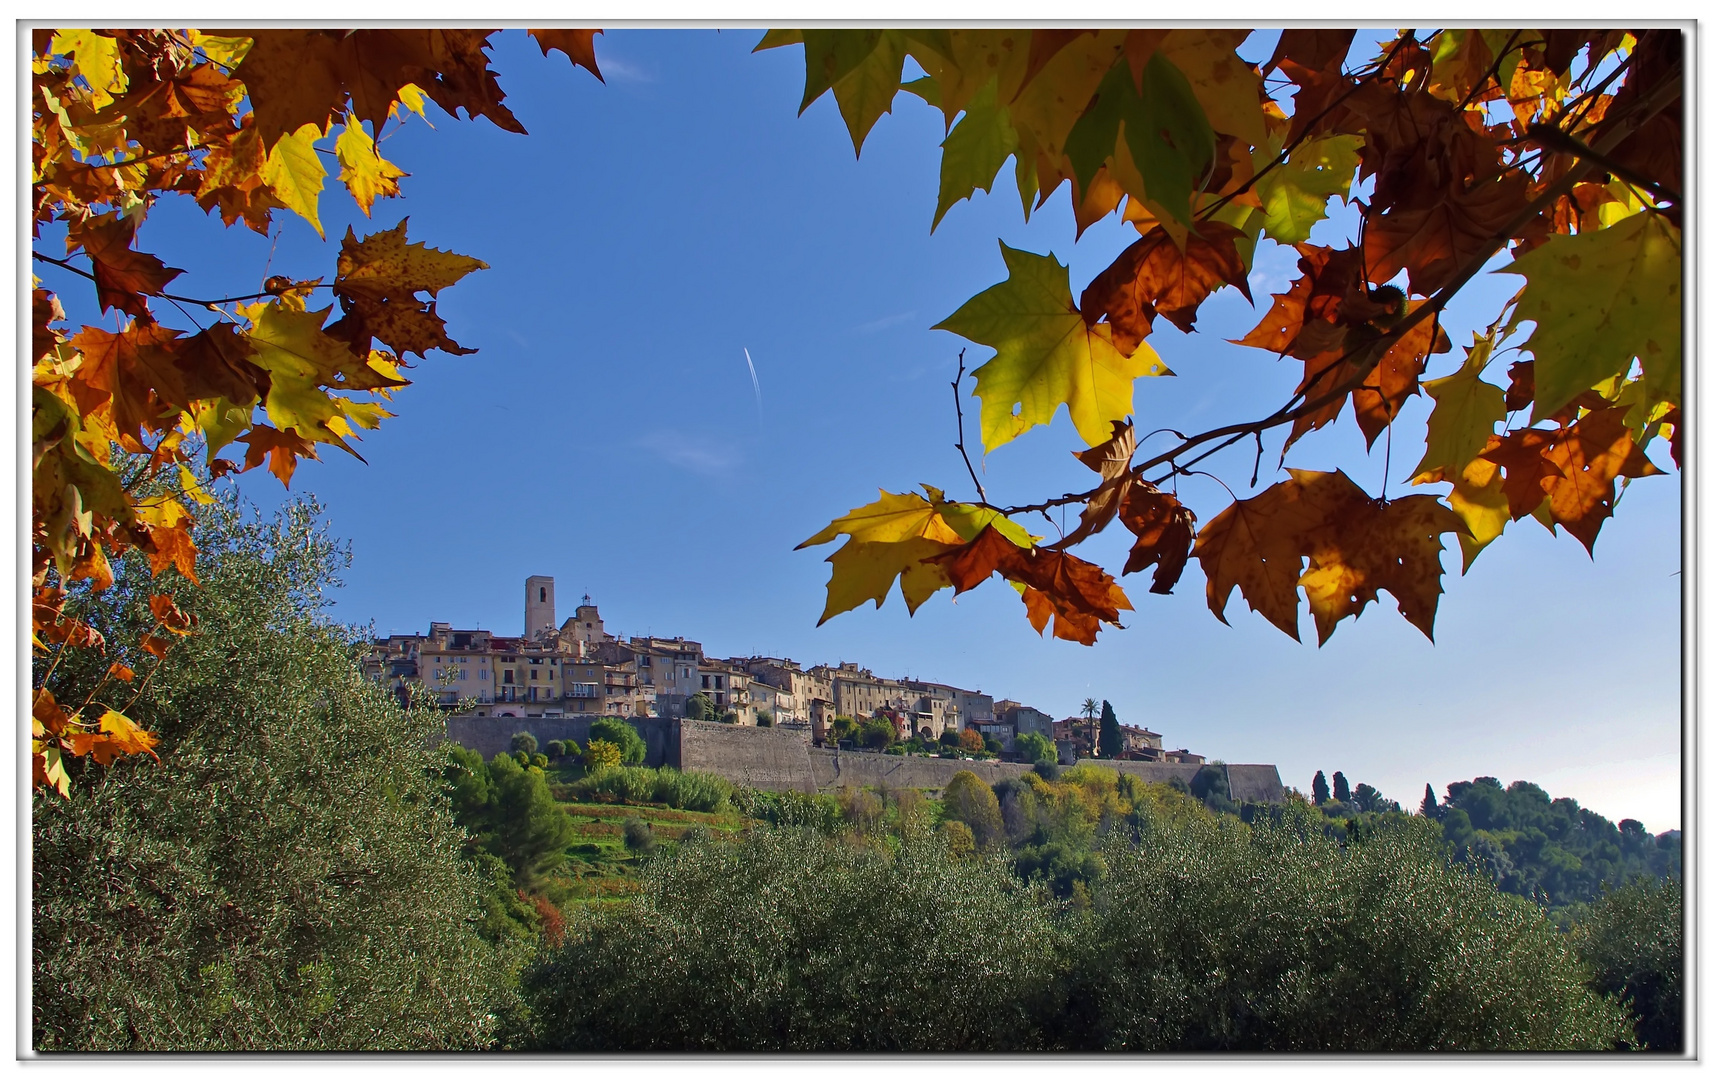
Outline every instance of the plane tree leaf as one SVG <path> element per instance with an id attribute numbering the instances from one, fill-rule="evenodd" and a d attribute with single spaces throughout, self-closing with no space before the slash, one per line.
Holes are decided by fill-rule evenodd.
<path id="1" fill-rule="evenodd" d="M 1088 325 L 1072 299 L 1065 266 L 1051 257 L 999 245 L 1010 277 L 973 298 L 936 326 L 997 350 L 995 356 L 975 370 L 976 394 L 981 400 L 981 432 L 987 449 L 994 450 L 1035 425 L 1048 424 L 1064 404 L 1076 429 L 1090 446 L 1108 439 L 1111 424 L 1133 412 L 1133 380 L 1139 376 L 1171 374 L 1152 348 L 1143 344 L 1125 353 L 1114 344 L 1108 324 Z"/>

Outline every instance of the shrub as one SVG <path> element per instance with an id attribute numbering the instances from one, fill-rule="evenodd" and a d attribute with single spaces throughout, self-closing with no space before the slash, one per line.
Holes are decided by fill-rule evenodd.
<path id="1" fill-rule="evenodd" d="M 1048 782 L 1056 782 L 1062 773 L 1060 767 L 1055 760 L 1046 761 L 1041 759 L 1034 764 L 1034 774 Z"/>
<path id="2" fill-rule="evenodd" d="M 1681 881 L 1641 879 L 1602 894 L 1572 930 L 1577 950 L 1593 971 L 1590 985 L 1600 993 L 1619 996 L 1632 1011 L 1634 1036 L 1644 1050 L 1678 1052 L 1682 1049 L 1683 913 Z"/>
<path id="3" fill-rule="evenodd" d="M 692 695 L 688 700 L 685 707 L 685 715 L 687 719 L 699 721 L 709 721 L 715 719 L 715 707 L 712 699 L 706 694 L 700 692 Z"/>
<path id="4" fill-rule="evenodd" d="M 511 737 L 509 749 L 515 753 L 523 752 L 528 758 L 538 751 L 538 742 L 534 735 L 529 732 L 518 732 Z"/>
<path id="5" fill-rule="evenodd" d="M 971 752 L 983 751 L 985 747 L 985 739 L 977 730 L 968 728 L 959 732 L 958 736 L 959 748 Z"/>
<path id="6" fill-rule="evenodd" d="M 564 756 L 566 752 L 565 741 L 557 739 L 551 740 L 544 746 L 544 754 L 551 760 L 555 760 Z"/>
<path id="7" fill-rule="evenodd" d="M 770 712 L 766 710 L 758 710 L 756 714 L 756 725 L 759 727 L 771 727 L 773 724 L 773 718 Z"/>
<path id="8" fill-rule="evenodd" d="M 1027 732 L 1015 737 L 1015 749 L 1027 763 L 1034 764 L 1042 762 L 1055 763 L 1057 756 L 1056 749 L 1052 741 L 1037 732 Z"/>
<path id="9" fill-rule="evenodd" d="M 953 728 L 945 728 L 942 733 L 938 736 L 937 741 L 941 746 L 953 748 L 959 746 L 961 741 L 961 732 Z"/>
<path id="10" fill-rule="evenodd" d="M 858 730 L 857 741 L 859 745 L 868 749 L 880 750 L 885 748 L 895 741 L 897 733 L 894 723 L 884 718 L 872 718 L 864 723 Z"/>
<path id="11" fill-rule="evenodd" d="M 979 847 L 988 848 L 1006 840 L 999 804 L 995 792 L 970 771 L 962 769 L 953 775 L 942 795 L 945 818 L 963 822 L 969 827 Z"/>
<path id="12" fill-rule="evenodd" d="M 683 773 L 667 767 L 657 770 L 635 767 L 613 767 L 588 775 L 570 786 L 569 795 L 577 801 L 620 802 L 636 804 L 661 803 L 673 808 L 702 812 L 720 812 L 727 808 L 735 790 L 732 784 L 718 775 L 696 771 Z"/>
<path id="13" fill-rule="evenodd" d="M 737 725 L 739 721 L 739 714 L 733 710 L 729 710 L 722 713 L 720 717 L 720 722 L 724 724 L 733 725 Z"/>
<path id="14" fill-rule="evenodd" d="M 604 717 L 593 722 L 589 729 L 588 740 L 602 740 L 612 744 L 620 751 L 620 765 L 642 765 L 646 755 L 646 744 L 634 726 L 623 719 L 612 717 Z"/>
<path id="15" fill-rule="evenodd" d="M 1201 815 L 1170 826 L 1146 803 L 1139 847 L 1113 840 L 1103 849 L 1110 872 L 1093 890 L 1093 920 L 1075 964 L 1066 1042 L 1111 1050 L 1202 1049 L 1293 1051 L 1605 1049 L 1627 1032 L 1619 1009 L 1583 986 L 1583 969 L 1564 937 L 1531 903 L 1499 894 L 1488 879 L 1448 863 L 1435 831 L 1419 818 L 1381 826 L 1363 843 L 1339 847 L 1305 809 L 1284 813 L 1281 824 L 1248 827 L 1235 818 Z"/>
<path id="16" fill-rule="evenodd" d="M 602 739 L 593 739 L 588 742 L 582 758 L 587 769 L 594 771 L 614 768 L 621 764 L 621 750 L 616 744 Z"/>
<path id="17" fill-rule="evenodd" d="M 314 500 L 291 498 L 269 521 L 243 514 L 232 496 L 198 509 L 199 588 L 168 575 L 154 578 L 141 552 L 114 561 L 115 584 L 97 595 L 74 588 L 74 609 L 112 642 L 134 640 L 152 625 L 148 595 L 166 592 L 198 619 L 198 633 L 179 641 L 142 687 L 126 713 L 160 735 L 159 760 L 135 757 L 77 775 L 71 799 L 39 791 L 31 806 L 31 1040 L 39 1051 L 477 1050 L 493 1043 L 497 1016 L 510 1012 L 506 953 L 484 939 L 486 877 L 461 852 L 464 840 L 439 779 L 442 755 L 431 738 L 446 718 L 423 705 L 407 707 L 363 675 L 350 657 L 360 633 L 330 624 L 323 613 L 345 554 L 320 525 Z M 82 701 L 113 657 L 66 657 L 48 683 L 60 701 Z"/>
<path id="18" fill-rule="evenodd" d="M 549 760 L 548 756 L 542 753 L 535 753 L 530 756 L 529 764 L 539 769 L 546 769 L 549 765 Z"/>
<path id="19" fill-rule="evenodd" d="M 736 791 L 735 800 L 741 813 L 749 817 L 766 821 L 778 827 L 811 829 L 824 834 L 833 834 L 842 831 L 844 821 L 841 807 L 833 796 L 821 794 L 807 794 L 791 790 L 779 792 L 745 788 Z"/>
<path id="20" fill-rule="evenodd" d="M 623 842 L 627 849 L 637 855 L 645 855 L 654 850 L 656 845 L 656 838 L 649 824 L 636 816 L 626 819 L 623 825 Z"/>
<path id="21" fill-rule="evenodd" d="M 1034 1048 L 1043 1015 L 1054 1011 L 1058 938 L 1046 904 L 993 861 L 950 859 L 940 839 L 904 840 L 894 852 L 830 841 L 804 830 L 758 830 L 737 844 L 684 844 L 651 860 L 643 873 L 644 893 L 612 910 L 593 912 L 567 931 L 567 943 L 526 976 L 544 1049 L 596 1052 L 963 1051 Z"/>

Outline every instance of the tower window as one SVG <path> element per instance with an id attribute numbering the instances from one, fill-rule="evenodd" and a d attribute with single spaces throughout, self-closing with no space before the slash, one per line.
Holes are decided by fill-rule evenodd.
<path id="1" fill-rule="evenodd" d="M 539 587 L 539 602 L 546 602 L 546 587 Z"/>

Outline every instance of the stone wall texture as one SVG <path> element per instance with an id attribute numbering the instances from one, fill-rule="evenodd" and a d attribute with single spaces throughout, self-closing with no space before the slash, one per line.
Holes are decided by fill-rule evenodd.
<path id="1" fill-rule="evenodd" d="M 644 739 L 647 749 L 645 764 L 716 773 L 736 783 L 765 790 L 830 791 L 842 787 L 915 788 L 940 792 L 954 774 L 965 768 L 989 785 L 1030 771 L 1027 765 L 998 761 L 927 758 L 811 747 L 802 732 L 667 718 L 627 718 Z M 447 737 L 488 757 L 508 749 L 513 735 L 528 730 L 542 744 L 558 738 L 587 743 L 592 718 L 451 717 Z M 1237 801 L 1283 803 L 1284 789 L 1276 766 L 1268 764 L 1227 764 L 1231 797 Z M 1166 782 L 1178 777 L 1189 784 L 1202 766 L 1170 762 L 1100 761 L 1093 764 L 1153 782 Z"/>

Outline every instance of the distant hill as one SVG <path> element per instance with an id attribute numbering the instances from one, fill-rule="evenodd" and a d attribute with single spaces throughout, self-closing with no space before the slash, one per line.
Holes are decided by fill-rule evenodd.
<path id="1" fill-rule="evenodd" d="M 1640 876 L 1681 878 L 1682 869 L 1681 830 L 1650 835 L 1639 821 L 1627 818 L 1616 824 L 1569 798 L 1553 799 L 1537 785 L 1521 780 L 1504 787 L 1496 778 L 1484 776 L 1451 784 L 1435 813 L 1452 848 L 1489 871 L 1503 891 L 1530 897 L 1552 908 L 1597 899 L 1603 882 L 1617 885 Z"/>

